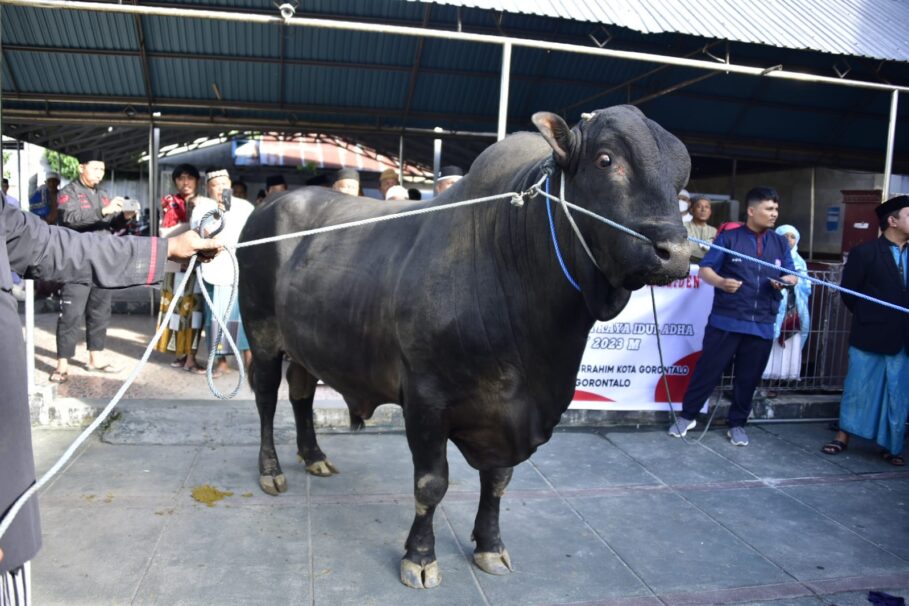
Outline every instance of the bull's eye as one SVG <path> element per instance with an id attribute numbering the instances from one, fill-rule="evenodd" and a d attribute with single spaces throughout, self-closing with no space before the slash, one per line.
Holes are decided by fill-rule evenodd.
<path id="1" fill-rule="evenodd" d="M 596 163 L 599 168 L 603 169 L 608 168 L 612 163 L 611 156 L 605 153 L 601 153 L 597 158 Z"/>

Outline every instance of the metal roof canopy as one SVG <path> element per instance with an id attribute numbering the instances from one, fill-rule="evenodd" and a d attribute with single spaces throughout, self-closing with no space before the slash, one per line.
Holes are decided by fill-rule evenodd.
<path id="1" fill-rule="evenodd" d="M 895 0 L 800 0 L 795 2 L 784 0 L 764 0 L 758 3 L 737 1 L 695 0 L 636 0 L 632 2 L 591 2 L 583 0 L 447 0 L 434 0 L 439 4 L 474 7 L 509 13 L 523 13 L 557 18 L 566 17 L 581 21 L 619 26 L 646 34 L 671 32 L 802 50 L 813 50 L 841 55 L 900 61 L 909 61 L 909 45 L 901 25 L 909 19 L 909 4 Z"/>
<path id="2" fill-rule="evenodd" d="M 337 133 L 434 138 L 430 125 L 446 123 L 445 139 L 489 137 L 490 112 L 458 113 L 450 108 L 489 106 L 491 76 L 501 79 L 496 125 L 499 138 L 508 130 L 507 115 L 519 115 L 510 125 L 526 126 L 529 112 L 539 109 L 573 109 L 598 100 L 648 103 L 647 114 L 681 137 L 695 153 L 859 167 L 879 166 L 883 122 L 889 125 L 887 165 L 893 160 L 897 93 L 909 90 L 906 86 L 823 76 L 781 69 L 733 64 L 728 59 L 719 63 L 715 41 L 689 54 L 714 58 L 705 60 L 552 41 L 575 22 L 568 21 L 536 39 L 502 35 L 501 19 L 493 35 L 389 24 L 388 19 L 429 23 L 431 11 L 450 7 L 393 1 L 371 3 L 393 16 L 363 16 L 379 23 L 308 17 L 288 17 L 249 12 L 243 0 L 231 0 L 234 10 L 202 10 L 179 5 L 144 6 L 57 0 L 0 0 L 22 27 L 8 29 L 4 18 L 4 41 L 47 37 L 24 25 L 106 28 L 110 35 L 100 44 L 90 37 L 61 46 L 12 43 L 3 44 L 4 90 L 4 122 L 24 125 L 13 133 L 34 133 L 34 125 L 68 123 L 141 128 L 131 141 L 118 136 L 118 150 L 136 146 L 150 124 L 191 129 L 192 134 L 240 128 L 310 130 Z M 355 70 L 354 76 L 376 73 L 393 79 L 350 84 L 315 103 L 288 104 L 285 99 L 300 97 L 299 69 L 332 71 L 311 81 L 324 85 L 326 77 L 348 78 L 342 70 Z M 397 53 L 383 41 L 383 61 L 335 61 L 324 56 L 357 56 L 356 49 L 345 53 L 342 45 L 367 47 L 383 34 L 417 40 Z M 223 87 L 247 76 L 253 89 L 263 83 L 252 74 L 260 70 L 279 79 L 278 99 L 262 92 L 256 100 L 222 92 Z M 821 132 L 839 134 L 839 139 L 812 144 L 790 138 L 761 136 L 771 128 L 792 132 L 803 122 L 814 122 Z M 53 92 L 41 85 L 42 67 L 64 53 L 69 69 L 65 92 Z M 387 93 L 398 84 L 407 98 L 384 98 L 367 89 L 364 103 L 351 103 L 352 92 L 376 84 Z M 850 94 L 834 105 L 828 84 L 835 91 L 877 90 L 874 96 Z M 661 66 L 639 72 L 604 60 L 621 59 L 621 65 L 657 62 Z M 474 43 L 458 47 L 456 61 L 444 61 L 447 41 Z M 604 65 L 616 73 L 615 84 L 604 90 L 599 76 Z M 501 69 L 497 74 L 482 68 L 498 60 L 485 49 L 501 47 Z M 200 74 L 217 73 L 228 82 L 211 81 L 213 100 Z M 825 87 L 786 88 L 782 82 L 820 83 Z M 208 46 L 207 53 L 191 46 L 192 32 Z M 308 28 L 305 40 L 291 37 L 290 27 Z M 596 62 L 571 71 L 580 54 Z M 712 121 L 730 125 L 725 135 L 709 128 Z M 63 21 L 34 23 L 39 18 L 67 14 Z M 512 65 L 512 49 L 521 48 L 519 65 Z M 109 78 L 98 81 L 91 72 L 104 69 Z M 889 115 L 879 93 L 890 93 Z M 322 31 L 346 33 L 341 39 L 323 36 Z M 470 96 L 486 96 L 485 103 L 469 103 Z M 168 68 L 187 72 L 170 78 L 165 72 Z M 441 87 L 452 100 L 430 94 Z M 106 14 L 88 20 L 85 11 Z M 645 95 L 631 95 L 633 88 L 643 87 Z M 538 63 L 551 64 L 549 70 L 532 68 Z M 166 129 L 164 142 L 178 138 Z M 319 53 L 318 43 L 333 43 Z M 458 6 L 457 21 L 460 28 L 463 17 Z M 673 106 L 682 99 L 684 112 Z M 441 111 L 428 111 L 436 101 Z M 468 132 L 452 132 L 463 124 Z"/>

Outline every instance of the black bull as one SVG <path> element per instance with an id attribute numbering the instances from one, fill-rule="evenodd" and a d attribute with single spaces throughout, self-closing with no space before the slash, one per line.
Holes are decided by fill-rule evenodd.
<path id="1" fill-rule="evenodd" d="M 556 191 L 564 174 L 566 199 L 648 235 L 653 244 L 625 235 L 587 217 L 575 217 L 602 273 L 593 264 L 557 206 L 554 227 L 565 262 L 581 289 L 579 293 L 562 274 L 551 241 L 545 203 L 539 196 L 520 209 L 504 200 L 239 250 L 240 307 L 253 355 L 251 378 L 261 422 L 260 485 L 273 496 L 287 489 L 273 443 L 273 422 L 284 354 L 292 360 L 287 373 L 296 425 L 298 451 L 310 473 L 327 476 L 336 471 L 319 447 L 314 433 L 312 407 L 317 377 L 342 393 L 349 407 L 352 425 L 360 426 L 382 402 L 401 405 L 414 466 L 415 515 L 401 566 L 401 581 L 412 587 L 435 587 L 441 579 L 434 551 L 433 514 L 448 488 L 447 440 L 452 440 L 480 475 L 481 495 L 473 533 L 476 564 L 489 573 L 504 574 L 512 568 L 499 531 L 499 502 L 515 467 L 551 438 L 551 433 L 572 399 L 579 365 L 593 321 L 614 318 L 628 302 L 630 291 L 649 283 L 664 283 L 688 274 L 688 250 L 675 195 L 687 182 L 691 161 L 682 143 L 634 107 L 620 106 L 596 112 L 571 129 L 555 114 L 537 113 L 533 121 L 541 133 L 517 133 L 483 151 L 462 180 L 426 206 L 524 190 L 540 179 L 545 160 L 554 158 L 558 167 L 550 191 Z M 251 215 L 241 236 L 244 241 L 412 209 L 422 204 L 365 200 L 318 188 L 303 188 L 269 200 Z"/>

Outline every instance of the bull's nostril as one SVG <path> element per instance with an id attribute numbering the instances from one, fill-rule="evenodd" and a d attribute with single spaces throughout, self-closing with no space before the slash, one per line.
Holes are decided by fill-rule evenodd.
<path id="1" fill-rule="evenodd" d="M 671 253 L 666 247 L 662 246 L 654 246 L 655 252 L 660 259 L 664 261 L 668 261 L 671 257 Z"/>

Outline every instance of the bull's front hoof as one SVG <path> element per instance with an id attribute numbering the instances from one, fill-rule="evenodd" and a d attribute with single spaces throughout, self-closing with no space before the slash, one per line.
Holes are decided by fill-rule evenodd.
<path id="1" fill-rule="evenodd" d="M 327 477 L 340 472 L 329 460 L 325 459 L 320 461 L 316 461 L 305 466 L 307 472 L 312 475 L 323 477 Z M 303 458 L 298 455 L 298 462 L 304 462 Z"/>
<path id="2" fill-rule="evenodd" d="M 402 559 L 400 576 L 402 583 L 409 587 L 420 589 L 437 587 L 441 582 L 441 574 L 437 560 L 422 566 L 406 559 Z"/>
<path id="3" fill-rule="evenodd" d="M 478 567 L 487 573 L 495 575 L 504 575 L 513 571 L 512 565 L 507 550 L 503 548 L 501 553 L 493 552 L 475 552 L 473 556 L 474 561 Z"/>
<path id="4" fill-rule="evenodd" d="M 260 475 L 259 483 L 263 491 L 268 494 L 274 496 L 278 496 L 279 494 L 287 491 L 287 482 L 283 473 L 274 476 L 268 475 Z"/>

